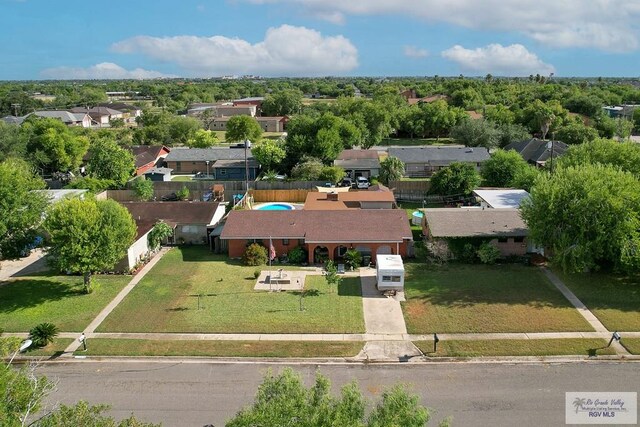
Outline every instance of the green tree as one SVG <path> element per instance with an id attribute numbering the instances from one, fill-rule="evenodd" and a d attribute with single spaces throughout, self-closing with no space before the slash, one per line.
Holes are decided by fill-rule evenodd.
<path id="1" fill-rule="evenodd" d="M 523 202 L 522 216 L 529 228 L 531 241 L 551 249 L 552 259 L 566 271 L 583 272 L 609 266 L 620 271 L 636 271 L 640 265 L 640 182 L 631 174 L 606 165 L 596 164 L 577 167 L 564 167 L 556 169 L 553 175 L 536 180 L 531 192 L 531 198 Z"/>
<path id="2" fill-rule="evenodd" d="M 192 148 L 209 148 L 214 146 L 218 144 L 218 140 L 217 135 L 213 132 L 209 130 L 197 129 L 191 138 L 187 140 L 186 145 Z"/>
<path id="3" fill-rule="evenodd" d="M 63 188 L 68 189 L 85 189 L 90 191 L 95 194 L 99 193 L 108 189 L 116 187 L 116 183 L 114 181 L 106 179 L 101 179 L 89 176 L 81 177 L 75 178 L 68 184 Z"/>
<path id="4" fill-rule="evenodd" d="M 620 143 L 616 141 L 603 139 L 597 139 L 591 142 L 570 147 L 564 155 L 557 160 L 558 167 L 568 167 L 570 166 L 579 167 L 591 164 L 600 164 L 612 166 L 631 173 L 640 180 L 640 147 L 637 143 L 625 142 Z"/>
<path id="5" fill-rule="evenodd" d="M 123 186 L 132 176 L 135 170 L 135 164 L 133 155 L 130 151 L 122 148 L 112 139 L 100 139 L 94 143 L 90 150 L 90 156 L 87 171 L 93 177 L 102 180 L 108 180 L 113 181 L 116 186 Z"/>
<path id="6" fill-rule="evenodd" d="M 316 181 L 320 179 L 320 175 L 324 166 L 320 160 L 315 158 L 307 157 L 308 158 L 303 158 L 301 162 L 294 166 L 291 172 L 292 179 L 307 181 Z"/>
<path id="7" fill-rule="evenodd" d="M 147 201 L 151 200 L 154 196 L 154 188 L 153 181 L 147 179 L 143 176 L 139 176 L 139 177 L 133 180 L 131 184 L 131 188 L 138 199 L 142 201 Z"/>
<path id="8" fill-rule="evenodd" d="M 190 141 L 195 139 L 198 131 L 202 129 L 202 124 L 197 118 L 189 117 L 171 116 L 168 120 L 166 125 L 167 127 L 167 131 L 170 143 L 169 145 L 188 145 Z"/>
<path id="9" fill-rule="evenodd" d="M 37 234 L 38 227 L 41 223 L 43 213 L 48 203 L 45 195 L 32 190 L 42 190 L 45 186 L 45 182 L 34 174 L 29 164 L 22 160 L 9 159 L 0 163 L 0 259 L 15 259 L 21 256 L 25 247 L 33 242 Z"/>
<path id="10" fill-rule="evenodd" d="M 398 158 L 393 156 L 389 156 L 380 163 L 379 178 L 380 181 L 388 185 L 390 181 L 395 181 L 400 180 L 404 173 L 405 169 L 404 163 Z"/>
<path id="11" fill-rule="evenodd" d="M 318 177 L 319 181 L 324 181 L 334 183 L 334 184 L 339 182 L 343 179 L 346 174 L 343 168 L 335 166 L 324 166 L 321 170 Z"/>
<path id="12" fill-rule="evenodd" d="M 522 189 L 530 192 L 533 185 L 540 175 L 547 172 L 541 172 L 541 170 L 533 166 L 529 166 L 528 168 L 518 169 L 511 183 L 511 187 L 518 189 Z"/>
<path id="13" fill-rule="evenodd" d="M 331 260 L 327 260 L 325 264 L 325 277 L 327 284 L 333 288 L 335 286 L 336 289 L 338 289 L 343 278 L 338 274 L 336 264 Z"/>
<path id="14" fill-rule="evenodd" d="M 634 126 L 634 122 L 625 118 L 619 118 L 615 120 L 616 124 L 616 129 L 615 134 L 621 141 L 628 140 L 632 133 Z"/>
<path id="15" fill-rule="evenodd" d="M 575 121 L 561 127 L 555 134 L 556 139 L 570 145 L 582 144 L 583 143 L 590 142 L 598 138 L 598 132 L 594 129 L 585 125 L 579 121 Z"/>
<path id="16" fill-rule="evenodd" d="M 12 157 L 19 158 L 26 158 L 26 139 L 25 134 L 21 132 L 20 126 L 13 124 L 8 124 L 1 120 L 0 121 L 0 162 Z"/>
<path id="17" fill-rule="evenodd" d="M 31 116 L 23 123 L 21 131 L 27 135 L 27 157 L 36 166 L 50 172 L 59 171 L 63 172 L 76 170 L 79 166 L 88 149 L 89 143 L 86 137 L 76 135 L 60 120 Z"/>
<path id="18" fill-rule="evenodd" d="M 62 405 L 56 410 L 51 412 L 36 422 L 32 427 L 76 427 L 80 426 L 103 427 L 161 427 L 159 425 L 141 422 L 132 415 L 125 419 L 118 422 L 113 418 L 103 414 L 109 409 L 109 405 L 90 405 L 85 401 L 80 401 L 72 406 Z"/>
<path id="19" fill-rule="evenodd" d="M 303 96 L 302 92 L 296 89 L 285 89 L 266 96 L 261 107 L 263 115 L 268 116 L 285 116 L 299 113 L 302 107 L 302 100 Z"/>
<path id="20" fill-rule="evenodd" d="M 156 223 L 150 232 L 148 236 L 148 246 L 151 251 L 155 250 L 159 248 L 162 242 L 169 237 L 172 236 L 174 231 L 173 228 L 161 220 Z"/>
<path id="21" fill-rule="evenodd" d="M 430 192 L 436 194 L 444 196 L 455 195 L 469 195 L 474 189 L 480 185 L 481 179 L 474 165 L 466 163 L 455 162 L 438 171 L 432 176 L 431 181 L 432 186 Z"/>
<path id="22" fill-rule="evenodd" d="M 463 145 L 472 147 L 479 146 L 485 147 L 489 149 L 498 146 L 500 139 L 500 132 L 493 123 L 482 119 L 468 119 L 462 121 L 451 129 L 450 136 L 458 143 Z"/>
<path id="23" fill-rule="evenodd" d="M 225 137 L 228 142 L 243 142 L 247 140 L 251 141 L 252 143 L 256 143 L 260 141 L 262 137 L 262 130 L 255 118 L 249 116 L 240 115 L 232 117 L 228 120 Z"/>
<path id="24" fill-rule="evenodd" d="M 419 404 L 418 397 L 407 393 L 406 388 L 398 385 L 384 392 L 381 400 L 371 412 L 368 419 L 365 414 L 366 403 L 359 388 L 355 382 L 343 386 L 338 397 L 331 396 L 331 384 L 327 378 L 317 372 L 314 384 L 308 389 L 304 386 L 301 376 L 288 367 L 278 376 L 269 371 L 260 385 L 253 405 L 243 409 L 226 423 L 227 427 L 274 426 L 302 425 L 307 426 L 376 427 L 391 426 L 414 427 L 424 426 L 430 419 L 430 411 Z"/>
<path id="25" fill-rule="evenodd" d="M 286 152 L 283 143 L 268 139 L 259 143 L 252 147 L 252 154 L 254 157 L 264 170 L 277 170 L 286 156 Z"/>
<path id="26" fill-rule="evenodd" d="M 0 367 L 0 424 L 4 427 L 20 427 L 28 425 L 27 421 L 30 416 L 38 412 L 42 407 L 43 403 L 49 394 L 55 390 L 55 384 L 46 378 L 36 375 L 34 365 L 28 365 L 18 370 L 5 367 Z"/>
<path id="27" fill-rule="evenodd" d="M 513 142 L 527 140 L 531 138 L 531 134 L 529 133 L 528 129 L 523 126 L 519 124 L 514 124 L 507 123 L 505 124 L 500 124 L 496 127 L 499 133 L 499 147 L 503 147 Z"/>
<path id="28" fill-rule="evenodd" d="M 506 151 L 504 150 L 496 150 L 487 161 L 482 164 L 481 171 L 481 175 L 483 179 L 483 185 L 491 187 L 509 187 L 513 186 L 515 178 L 522 170 L 527 169 L 532 167 L 522 158 L 520 154 L 513 150 Z"/>
<path id="29" fill-rule="evenodd" d="M 60 271 L 69 271 L 83 274 L 86 293 L 91 292 L 91 274 L 96 271 L 105 271 L 111 269 L 126 255 L 126 251 L 134 241 L 136 233 L 136 225 L 128 210 L 113 200 L 106 200 L 98 201 L 93 198 L 70 198 L 50 206 L 44 223 L 44 227 L 50 237 L 49 258 L 50 263 Z"/>

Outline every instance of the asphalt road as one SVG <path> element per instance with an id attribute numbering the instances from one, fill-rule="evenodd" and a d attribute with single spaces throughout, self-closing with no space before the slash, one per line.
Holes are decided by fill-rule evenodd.
<path id="1" fill-rule="evenodd" d="M 422 396 L 422 403 L 437 410 L 430 425 L 434 425 L 445 416 L 452 415 L 454 426 L 564 426 L 565 391 L 640 391 L 640 363 L 590 362 L 557 364 L 481 364 L 473 363 L 382 365 L 294 365 L 310 385 L 317 369 L 330 378 L 335 388 L 356 379 L 368 399 L 376 400 L 384 389 L 398 382 L 411 384 L 412 390 Z M 41 364 L 40 373 L 59 380 L 58 390 L 52 397 L 52 402 L 71 403 L 81 399 L 94 403 L 106 403 L 112 406 L 111 415 L 121 419 L 133 413 L 140 419 L 151 422 L 162 422 L 164 426 L 203 426 L 207 424 L 221 426 L 243 406 L 251 403 L 264 371 L 269 368 L 279 371 L 285 365 L 253 364 L 223 364 L 204 362 L 84 362 Z"/>

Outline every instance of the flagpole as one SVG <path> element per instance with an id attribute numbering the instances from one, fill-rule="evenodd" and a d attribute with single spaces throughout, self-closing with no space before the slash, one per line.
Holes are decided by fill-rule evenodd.
<path id="1" fill-rule="evenodd" d="M 270 235 L 269 246 L 269 290 L 272 291 L 272 250 L 273 246 L 272 242 L 272 238 Z"/>

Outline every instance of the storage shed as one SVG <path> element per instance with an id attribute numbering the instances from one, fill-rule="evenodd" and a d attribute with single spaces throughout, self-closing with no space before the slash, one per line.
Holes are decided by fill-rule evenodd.
<path id="1" fill-rule="evenodd" d="M 377 282 L 377 288 L 381 291 L 391 290 L 402 291 L 404 288 L 404 279 L 405 273 L 402 259 L 400 255 L 379 254 L 376 256 Z"/>

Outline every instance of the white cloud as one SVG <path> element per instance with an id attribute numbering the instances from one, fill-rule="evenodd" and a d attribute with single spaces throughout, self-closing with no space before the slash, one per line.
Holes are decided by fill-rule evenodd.
<path id="1" fill-rule="evenodd" d="M 269 76 L 303 76 L 333 75 L 350 71 L 358 66 L 358 52 L 354 45 L 343 36 L 324 36 L 317 31 L 303 27 L 284 25 L 268 29 L 263 41 L 253 44 L 243 39 L 220 36 L 205 37 L 189 36 L 160 37 L 138 36 L 115 43 L 111 48 L 117 53 L 141 53 L 154 59 L 177 64 L 195 76 L 210 76 L 232 74 L 253 74 Z"/>
<path id="2" fill-rule="evenodd" d="M 428 50 L 408 45 L 409 46 L 404 46 L 404 55 L 410 58 L 425 58 L 430 55 L 429 54 Z"/>
<path id="3" fill-rule="evenodd" d="M 589 47 L 607 51 L 620 52 L 637 50 L 640 45 L 639 41 L 640 3 L 636 0 L 485 0 L 413 0 L 409 1 L 385 0 L 351 1 L 339 0 L 244 0 L 253 3 L 284 3 L 301 7 L 322 18 L 328 14 L 353 15 L 402 15 L 419 18 L 431 22 L 444 22 L 472 29 L 517 32 L 548 45 L 558 47 Z"/>
<path id="4" fill-rule="evenodd" d="M 537 55 L 527 50 L 523 45 L 515 44 L 508 46 L 503 46 L 499 44 L 491 44 L 485 47 L 473 49 L 467 49 L 459 45 L 456 45 L 442 52 L 443 57 L 456 63 L 465 71 L 483 74 L 487 73 L 512 76 L 516 75 L 520 76 L 524 76 L 532 74 L 540 74 L 545 75 L 556 71 L 553 66 L 545 63 L 537 57 Z"/>
<path id="5" fill-rule="evenodd" d="M 114 63 L 104 62 L 86 68 L 64 67 L 47 68 L 40 73 L 43 78 L 52 79 L 78 79 L 76 80 L 89 79 L 148 79 L 162 77 L 175 77 L 159 72 L 137 68 L 132 70 L 128 70 Z"/>

